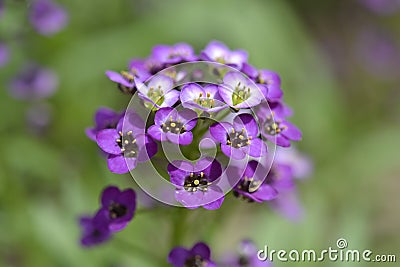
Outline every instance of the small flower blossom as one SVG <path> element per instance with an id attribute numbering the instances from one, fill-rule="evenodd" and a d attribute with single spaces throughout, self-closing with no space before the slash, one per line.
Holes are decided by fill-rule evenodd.
<path id="1" fill-rule="evenodd" d="M 147 86 L 140 81 L 135 80 L 136 86 L 139 92 L 139 96 L 145 101 L 145 106 L 148 107 L 157 107 L 155 108 L 169 107 L 173 106 L 179 99 L 179 92 L 173 89 L 174 84 L 172 78 L 164 75 L 159 74 L 151 79 Z"/>
<path id="2" fill-rule="evenodd" d="M 202 59 L 209 61 L 214 61 L 220 63 L 229 65 L 241 69 L 243 64 L 247 62 L 248 58 L 247 52 L 243 50 L 238 50 L 232 51 L 224 44 L 220 42 L 216 41 L 211 41 L 201 53 Z"/>
<path id="3" fill-rule="evenodd" d="M 274 116 L 270 114 L 263 118 L 260 115 L 259 117 L 261 120 L 261 133 L 263 137 L 279 146 L 286 147 L 290 147 L 290 141 L 300 141 L 302 137 L 300 130 L 296 126 L 289 122 L 283 119 L 278 116 Z"/>
<path id="4" fill-rule="evenodd" d="M 211 136 L 217 141 L 221 143 L 221 151 L 227 156 L 239 161 L 248 155 L 254 157 L 261 157 L 267 153 L 267 148 L 264 142 L 258 137 L 259 133 L 258 125 L 251 114 L 243 114 L 235 116 L 233 124 L 226 122 L 215 123 L 210 128 Z"/>
<path id="5" fill-rule="evenodd" d="M 196 83 L 191 83 L 184 86 L 181 91 L 180 99 L 184 107 L 189 108 L 196 109 L 210 113 L 219 111 L 226 108 L 227 106 L 219 95 L 218 90 L 218 86 L 210 84 L 203 87 Z"/>
<path id="6" fill-rule="evenodd" d="M 121 192 L 117 187 L 109 186 L 103 191 L 101 199 L 101 210 L 108 212 L 109 222 L 109 228 L 111 232 L 119 231 L 125 228 L 132 219 L 134 215 L 136 208 L 136 196 L 135 192 L 131 189 L 127 189 Z"/>
<path id="7" fill-rule="evenodd" d="M 242 175 L 240 173 L 237 175 L 241 175 L 241 178 L 234 188 L 233 193 L 236 197 L 240 197 L 250 202 L 262 202 L 272 200 L 278 196 L 278 191 L 268 183 L 264 183 L 265 178 L 267 174 L 267 170 L 263 167 L 258 162 L 253 160 L 248 163 Z"/>
<path id="8" fill-rule="evenodd" d="M 179 43 L 171 46 L 165 45 L 158 45 L 153 48 L 152 53 L 152 57 L 154 60 L 159 62 L 163 64 L 176 64 L 182 62 L 189 61 L 193 61 L 197 59 L 197 57 L 195 56 L 193 48 L 189 45 L 185 43 Z"/>
<path id="9" fill-rule="evenodd" d="M 196 244 L 190 249 L 187 249 L 183 247 L 176 247 L 172 249 L 168 256 L 168 262 L 174 267 L 214 267 L 218 266 L 211 260 L 211 251 L 209 247 L 204 243 L 200 242 Z"/>
<path id="10" fill-rule="evenodd" d="M 54 93 L 58 86 L 58 78 L 52 70 L 43 68 L 35 64 L 31 63 L 23 67 L 21 71 L 17 74 L 11 82 L 9 86 L 9 91 L 11 95 L 17 99 L 29 100 L 40 99 L 45 98 L 50 96 Z"/>
<path id="11" fill-rule="evenodd" d="M 105 242 L 111 238 L 111 232 L 108 225 L 109 221 L 107 212 L 103 210 L 99 210 L 93 218 L 91 217 L 83 217 L 80 219 L 80 223 L 82 230 L 81 242 L 82 246 L 88 247 L 100 244 Z"/>
<path id="12" fill-rule="evenodd" d="M 148 135 L 144 133 L 145 126 L 143 120 L 135 113 L 131 112 L 126 114 L 127 118 L 122 118 L 118 123 L 116 129 L 105 129 L 98 132 L 96 136 L 97 143 L 104 152 L 108 153 L 108 157 L 107 161 L 109 170 L 115 173 L 122 174 L 126 173 L 135 168 L 138 162 L 144 162 L 148 160 L 157 153 L 157 145 Z"/>
<path id="13" fill-rule="evenodd" d="M 103 107 L 98 109 L 95 114 L 94 121 L 95 119 L 95 126 L 90 128 L 85 129 L 86 134 L 91 140 L 96 141 L 96 136 L 99 131 L 106 129 L 111 129 L 116 128 L 117 125 L 121 118 L 123 118 L 124 113 L 118 113 L 111 109 Z"/>
<path id="14" fill-rule="evenodd" d="M 55 3 L 50 0 L 35 0 L 32 4 L 29 17 L 31 22 L 34 27 L 40 34 L 45 35 L 52 35 L 58 32 L 64 28 L 68 22 L 68 16 L 65 10 L 59 5 Z"/>
<path id="15" fill-rule="evenodd" d="M 270 267 L 272 266 L 270 262 L 268 261 L 263 261 L 259 260 L 257 255 L 258 251 L 257 247 L 255 245 L 252 241 L 248 240 L 245 240 L 240 243 L 239 249 L 237 255 L 232 255 L 223 262 L 222 266 L 225 267 Z"/>
<path id="16" fill-rule="evenodd" d="M 228 72 L 223 79 L 223 83 L 219 87 L 219 93 L 223 100 L 231 107 L 236 109 L 253 107 L 259 104 L 264 100 L 264 96 L 266 93 L 264 92 L 265 88 L 263 87 L 258 87 L 249 79 L 244 77 L 241 73 L 235 72 Z"/>
<path id="17" fill-rule="evenodd" d="M 193 139 L 193 135 L 191 131 L 195 126 L 197 122 L 197 116 L 196 112 L 186 108 L 178 111 L 178 110 L 171 108 L 161 108 L 156 112 L 154 120 L 155 124 L 149 127 L 148 132 L 153 138 L 159 141 L 168 141 L 176 144 L 183 145 L 189 145 Z"/>
<path id="18" fill-rule="evenodd" d="M 186 161 L 174 161 L 168 165 L 168 171 L 171 183 L 176 186 L 175 198 L 186 207 L 193 209 L 201 206 L 206 209 L 213 210 L 217 209 L 221 206 L 224 199 L 224 195 L 221 189 L 213 183 L 222 175 L 222 168 L 219 162 L 210 158 L 204 158 L 193 164 Z"/>
<path id="19" fill-rule="evenodd" d="M 8 47 L 4 44 L 0 42 L 0 68 L 4 66 L 8 63 L 9 59 L 9 51 Z"/>

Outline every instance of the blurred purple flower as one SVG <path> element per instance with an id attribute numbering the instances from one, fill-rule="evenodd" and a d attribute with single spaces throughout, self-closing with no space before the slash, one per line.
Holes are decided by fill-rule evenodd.
<path id="1" fill-rule="evenodd" d="M 185 43 L 178 43 L 171 46 L 165 45 L 158 45 L 153 48 L 151 57 L 156 61 L 160 62 L 162 64 L 176 64 L 182 62 L 189 61 L 193 61 L 197 60 L 193 48 L 189 45 Z"/>
<path id="2" fill-rule="evenodd" d="M 218 86 L 213 84 L 207 85 L 203 87 L 196 83 L 189 83 L 184 86 L 181 91 L 180 99 L 184 107 L 189 108 L 196 109 L 207 112 L 217 112 L 221 110 L 226 108 L 227 106 L 223 101 L 218 92 Z"/>
<path id="3" fill-rule="evenodd" d="M 253 160 L 248 163 L 243 172 L 242 170 L 236 175 L 241 177 L 240 181 L 236 185 L 233 190 L 233 194 L 237 197 L 241 197 L 246 200 L 250 202 L 259 202 L 270 201 L 278 196 L 278 191 L 270 184 L 263 182 L 267 174 L 267 170 L 263 167 L 258 162 Z"/>
<path id="4" fill-rule="evenodd" d="M 136 195 L 133 189 L 127 189 L 121 192 L 117 187 L 113 186 L 109 186 L 103 191 L 101 199 L 101 210 L 107 211 L 109 218 L 109 228 L 111 232 L 119 231 L 125 228 L 132 219 L 134 215 L 136 208 Z"/>
<path id="5" fill-rule="evenodd" d="M 35 0 L 32 4 L 30 11 L 29 17 L 32 24 L 37 31 L 39 33 L 43 35 L 52 35 L 60 31 L 65 27 L 68 22 L 68 17 L 67 13 L 64 8 L 50 0 Z"/>
<path id="6" fill-rule="evenodd" d="M 46 132 L 49 126 L 52 121 L 52 111 L 51 106 L 50 106 L 46 103 L 33 103 L 33 104 L 27 111 L 26 115 L 26 119 L 27 125 L 30 131 L 37 135 L 44 135 Z"/>
<path id="7" fill-rule="evenodd" d="M 168 165 L 168 171 L 171 183 L 176 186 L 175 198 L 187 208 L 194 209 L 201 206 L 206 209 L 213 210 L 217 209 L 221 206 L 224 199 L 224 195 L 221 189 L 212 182 L 216 181 L 221 176 L 222 172 L 221 164 L 217 160 L 210 158 L 204 158 L 193 164 L 186 161 L 174 161 Z"/>
<path id="8" fill-rule="evenodd" d="M 277 147 L 275 158 L 275 162 L 286 165 L 290 166 L 294 177 L 299 179 L 311 177 L 313 170 L 313 165 L 312 161 L 308 156 L 304 154 L 299 152 L 294 146 L 288 147 L 290 148 Z"/>
<path id="9" fill-rule="evenodd" d="M 138 162 L 143 162 L 147 161 L 157 153 L 157 144 L 146 134 L 144 134 L 145 128 L 144 122 L 135 112 L 130 112 L 125 115 L 125 118 L 120 119 L 115 129 L 105 129 L 98 132 L 96 136 L 97 144 L 104 152 L 108 153 L 108 157 L 107 161 L 109 170 L 114 173 L 121 174 L 126 173 L 135 168 Z"/>
<path id="10" fill-rule="evenodd" d="M 111 109 L 104 107 L 102 107 L 97 110 L 94 117 L 95 125 L 94 127 L 88 128 L 85 131 L 86 134 L 91 140 L 96 141 L 96 136 L 98 132 L 105 129 L 109 129 L 116 128 L 117 125 L 121 118 L 123 118 L 124 114 L 125 113 L 118 113 Z"/>
<path id="11" fill-rule="evenodd" d="M 389 80 L 398 79 L 400 72 L 400 48 L 396 41 L 395 37 L 389 32 L 371 27 L 368 30 L 361 32 L 356 40 L 356 55 L 363 68 L 373 76 Z"/>
<path id="12" fill-rule="evenodd" d="M 218 266 L 211 260 L 211 252 L 209 247 L 204 243 L 201 242 L 194 245 L 191 249 L 187 249 L 183 247 L 176 247 L 172 249 L 168 256 L 168 261 L 172 266 L 177 267 L 214 267 Z"/>
<path id="13" fill-rule="evenodd" d="M 399 11 L 400 9 L 400 0 L 359 0 L 360 3 L 373 12 L 380 15 L 390 15 L 395 13 Z"/>
<path id="14" fill-rule="evenodd" d="M 219 93 L 223 100 L 230 106 L 235 109 L 252 107 L 257 105 L 264 100 L 264 95 L 268 94 L 263 91 L 267 88 L 263 87 L 258 87 L 250 80 L 244 76 L 240 73 L 236 72 L 230 72 L 225 75 L 223 79 L 223 83 L 219 87 Z"/>
<path id="15" fill-rule="evenodd" d="M 247 62 L 248 58 L 247 52 L 243 50 L 238 50 L 232 51 L 224 44 L 220 42 L 216 41 L 211 41 L 201 53 L 201 58 L 208 61 L 213 61 L 232 66 L 241 69 L 243 64 Z"/>
<path id="16" fill-rule="evenodd" d="M 154 120 L 155 124 L 149 127 L 148 132 L 153 138 L 159 141 L 169 141 L 175 144 L 184 145 L 189 145 L 193 139 L 193 135 L 191 131 L 195 126 L 197 122 L 197 114 L 193 110 L 187 109 L 178 110 L 171 108 L 161 108 L 156 112 Z"/>
<path id="17" fill-rule="evenodd" d="M 33 63 L 31 63 L 24 66 L 21 70 L 12 80 L 9 86 L 9 91 L 11 95 L 17 99 L 30 100 L 40 99 L 49 97 L 54 93 L 58 86 L 58 78 L 55 72 L 49 69 L 45 69 L 38 65 Z"/>
<path id="18" fill-rule="evenodd" d="M 3 43 L 0 43 L 0 68 L 4 66 L 8 63 L 9 59 L 9 50 L 7 46 Z M 1 14 L 1 10 L 0 11 Z M 0 8 L 1 9 L 1 6 Z"/>
<path id="19" fill-rule="evenodd" d="M 236 160 L 240 160 L 244 158 L 248 155 L 254 157 L 261 157 L 267 153 L 267 147 L 263 141 L 258 137 L 259 133 L 258 125 L 251 114 L 242 114 L 236 116 L 233 121 L 233 124 L 226 122 L 217 122 L 210 127 L 211 136 L 217 141 L 221 143 L 221 149 L 224 154 L 229 157 Z"/>
<path id="20" fill-rule="evenodd" d="M 241 242 L 239 247 L 238 254 L 234 255 L 229 255 L 223 262 L 221 266 L 226 267 L 270 267 L 273 265 L 268 261 L 263 261 L 259 260 L 257 255 L 258 249 L 252 241 L 248 240 L 245 240 Z"/>
<path id="21" fill-rule="evenodd" d="M 105 242 L 111 238 L 111 232 L 108 226 L 109 221 L 107 212 L 104 210 L 99 210 L 94 217 L 82 217 L 80 220 L 80 224 L 82 229 L 81 242 L 82 246 L 88 247 L 100 244 Z"/>

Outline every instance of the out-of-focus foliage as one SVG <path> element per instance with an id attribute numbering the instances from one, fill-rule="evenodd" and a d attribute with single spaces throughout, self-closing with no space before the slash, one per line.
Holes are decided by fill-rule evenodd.
<path id="1" fill-rule="evenodd" d="M 219 254 L 234 248 L 234 243 L 245 237 L 254 237 L 261 248 L 266 244 L 275 249 L 323 249 L 334 245 L 339 237 L 347 238 L 350 248 L 370 249 L 377 253 L 394 253 L 400 244 L 396 234 L 400 231 L 399 196 L 400 181 L 399 154 L 399 82 L 381 82 L 364 71 L 355 71 L 344 78 L 331 69 L 332 58 L 326 55 L 321 35 L 336 38 L 337 32 L 328 33 L 311 26 L 317 23 L 335 28 L 328 15 L 335 16 L 339 8 L 329 9 L 329 1 L 310 5 L 277 0 L 229 1 L 143 1 L 70 0 L 61 2 L 69 11 L 70 23 L 67 29 L 51 38 L 36 35 L 24 16 L 27 6 L 24 1 L 6 1 L 6 9 L 0 21 L 0 37 L 12 47 L 11 60 L 7 67 L 0 69 L 0 148 L 1 154 L 0 163 L 0 266 L 156 266 L 139 256 L 140 252 L 122 245 L 128 242 L 140 247 L 151 247 L 155 258 L 165 259 L 169 249 L 169 228 L 162 214 L 145 214 L 138 216 L 123 233 L 117 235 L 117 239 L 102 247 L 86 250 L 79 246 L 78 216 L 97 207 L 98 196 L 105 184 L 133 185 L 133 179 L 111 174 L 107 169 L 95 144 L 86 138 L 83 130 L 92 124 L 93 112 L 102 105 L 122 110 L 129 102 L 103 74 L 106 69 L 124 70 L 129 58 L 146 56 L 153 45 L 160 43 L 170 44 L 183 41 L 199 49 L 211 40 L 216 39 L 224 42 L 232 48 L 242 48 L 250 52 L 250 62 L 259 67 L 271 68 L 281 74 L 286 99 L 295 111 L 294 121 L 303 131 L 304 139 L 298 146 L 315 160 L 315 174 L 299 188 L 306 214 L 304 220 L 296 225 L 265 209 L 265 213 L 257 213 L 245 203 L 225 204 L 220 212 L 231 216 L 221 217 L 218 212 L 194 211 L 192 216 L 200 216 L 205 223 L 219 219 L 218 228 L 187 236 L 183 245 L 191 245 L 199 236 L 209 241 Z M 7 94 L 7 82 L 27 58 L 56 70 L 60 78 L 60 88 L 50 100 L 54 120 L 46 132 L 38 136 L 27 128 L 25 114 L 29 104 L 14 100 Z M 400 28 L 393 26 L 395 18 L 375 19 L 369 14 L 370 20 L 392 29 L 398 35 Z M 339 35 L 334 41 L 351 47 L 352 42 Z M 328 263 L 314 266 L 352 266 L 351 263 Z M 343 64 L 350 68 L 358 64 L 351 58 Z M 356 33 L 358 24 L 347 24 Z M 309 15 L 320 11 L 327 16 Z M 292 266 L 305 266 L 309 263 L 297 263 Z M 287 266 L 278 261 L 275 266 Z M 11 34 L 17 30 L 18 36 Z"/>

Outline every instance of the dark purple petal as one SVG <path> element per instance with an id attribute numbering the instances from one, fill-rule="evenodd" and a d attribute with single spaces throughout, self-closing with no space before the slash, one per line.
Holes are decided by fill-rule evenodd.
<path id="1" fill-rule="evenodd" d="M 282 131 L 282 135 L 283 135 L 288 138 L 295 141 L 300 141 L 302 138 L 302 134 L 301 132 L 296 126 L 289 122 L 285 121 L 280 124 L 282 128 L 283 127 L 285 127 L 287 128 Z"/>
<path id="2" fill-rule="evenodd" d="M 203 205 L 203 208 L 209 210 L 215 210 L 220 208 L 221 207 L 224 200 L 224 197 L 222 197 L 210 203 Z"/>
<path id="3" fill-rule="evenodd" d="M 252 139 L 248 149 L 248 154 L 253 157 L 259 157 L 264 156 L 267 152 L 267 147 L 265 143 L 260 139 L 258 138 L 254 138 L 256 139 Z"/>
<path id="4" fill-rule="evenodd" d="M 187 131 L 191 131 L 195 126 L 197 122 L 197 113 L 192 110 L 186 108 L 179 111 L 178 112 L 178 120 L 180 119 L 184 124 L 186 132 Z"/>
<path id="5" fill-rule="evenodd" d="M 155 125 L 159 125 L 160 126 L 167 120 L 172 116 L 173 120 L 175 120 L 177 115 L 177 113 L 175 109 L 168 107 L 163 107 L 158 110 L 155 115 L 155 120 L 154 118 Z"/>
<path id="6" fill-rule="evenodd" d="M 202 170 L 208 178 L 208 182 L 212 182 L 219 178 L 222 174 L 222 167 L 220 163 L 215 159 L 209 158 L 205 158 L 200 160 L 199 160 L 196 165 L 196 170 L 200 169 L 200 166 L 202 166 L 201 168 Z M 204 169 L 204 165 L 206 166 Z"/>
<path id="7" fill-rule="evenodd" d="M 200 242 L 196 244 L 195 244 L 191 250 L 192 251 L 190 251 L 192 255 L 198 255 L 202 257 L 203 259 L 208 260 L 209 260 L 211 256 L 211 253 L 210 248 L 204 243 Z"/>
<path id="8" fill-rule="evenodd" d="M 188 250 L 182 247 L 176 247 L 169 253 L 168 258 L 168 263 L 172 264 L 175 267 L 184 267 L 185 262 L 187 258 L 189 258 L 191 254 L 190 253 Z"/>
<path id="9" fill-rule="evenodd" d="M 274 188 L 272 186 L 265 184 L 263 184 L 251 195 L 261 201 L 269 201 L 278 197 L 278 191 Z"/>
<path id="10" fill-rule="evenodd" d="M 149 135 L 156 140 L 161 141 L 165 141 L 167 140 L 167 136 L 166 135 L 158 125 L 153 125 L 149 127 L 148 132 Z"/>
<path id="11" fill-rule="evenodd" d="M 118 144 L 116 140 L 120 138 L 122 138 L 121 137 L 117 131 L 118 130 L 112 129 L 105 129 L 97 133 L 96 138 L 98 146 L 104 151 L 110 154 L 117 155 L 121 154 L 121 149 Z"/>
<path id="12" fill-rule="evenodd" d="M 136 158 L 126 158 L 122 155 L 109 155 L 107 161 L 109 170 L 114 173 L 119 174 L 124 174 L 135 168 L 137 162 Z"/>
<path id="13" fill-rule="evenodd" d="M 103 207 L 107 207 L 118 197 L 121 192 L 117 187 L 113 186 L 109 186 L 102 192 L 101 203 Z"/>
<path id="14" fill-rule="evenodd" d="M 258 125 L 254 118 L 251 114 L 240 114 L 234 118 L 233 125 L 235 129 L 235 130 L 239 131 L 243 128 L 245 128 L 247 135 L 253 137 L 253 138 L 258 136 L 259 128 L 258 130 Z"/>
<path id="15" fill-rule="evenodd" d="M 183 161 L 177 160 L 178 161 L 174 161 L 168 165 L 167 169 L 170 176 L 170 180 L 174 185 L 179 186 L 183 186 L 186 176 L 191 172 L 193 172 L 193 165 L 187 161 Z"/>
<path id="16" fill-rule="evenodd" d="M 214 123 L 210 128 L 210 133 L 213 138 L 217 141 L 223 144 L 227 144 L 227 140 L 228 132 L 232 129 L 232 125 L 230 123 L 224 122 L 216 122 L 218 123 Z"/>

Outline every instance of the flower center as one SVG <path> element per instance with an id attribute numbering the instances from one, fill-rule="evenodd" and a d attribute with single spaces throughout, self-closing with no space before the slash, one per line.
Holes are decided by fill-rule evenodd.
<path id="1" fill-rule="evenodd" d="M 120 91 L 127 94 L 131 94 L 135 93 L 136 89 L 132 88 L 134 87 L 133 85 L 130 87 L 125 86 L 120 83 L 118 83 L 118 87 Z M 134 76 L 130 73 L 126 71 L 121 71 L 121 74 L 122 76 L 127 82 L 132 83 L 134 80 Z"/>
<path id="2" fill-rule="evenodd" d="M 279 122 L 274 120 L 272 116 L 268 116 L 267 119 L 264 124 L 265 130 L 267 134 L 272 135 L 276 135 L 280 133 L 281 131 L 285 129 L 285 127 L 280 127 L 280 123 Z"/>
<path id="3" fill-rule="evenodd" d="M 258 190 L 262 182 L 260 181 L 255 181 L 254 178 L 252 178 L 244 177 L 233 191 L 233 195 L 238 198 L 241 198 L 249 202 L 254 202 L 254 200 L 240 193 L 240 191 L 252 194 Z M 244 265 L 242 266 L 247 266 L 245 265 Z"/>
<path id="4" fill-rule="evenodd" d="M 244 85 L 241 84 L 241 82 L 238 82 L 237 86 L 236 86 L 232 95 L 233 106 L 241 103 L 248 99 L 251 95 L 250 87 L 248 87 Z"/>
<path id="5" fill-rule="evenodd" d="M 176 121 L 172 119 L 172 115 L 170 118 L 170 119 L 165 122 L 161 125 L 163 132 L 170 132 L 176 134 L 180 134 L 185 132 L 185 127 L 181 121 L 180 120 Z"/>
<path id="6" fill-rule="evenodd" d="M 127 214 L 127 208 L 125 206 L 118 203 L 113 202 L 109 207 L 109 213 L 111 218 L 114 219 L 122 217 Z"/>
<path id="7" fill-rule="evenodd" d="M 250 267 L 250 260 L 247 256 L 243 255 L 242 254 L 239 258 L 238 262 L 239 266 L 244 267 Z"/>
<path id="8" fill-rule="evenodd" d="M 126 133 L 125 134 L 120 131 L 119 133 L 120 137 L 116 141 L 120 148 L 122 153 L 124 154 L 124 157 L 136 157 L 137 155 L 138 150 L 138 146 L 136 142 L 137 141 L 133 135 L 131 130 Z"/>
<path id="9" fill-rule="evenodd" d="M 208 178 L 204 175 L 204 172 L 196 173 L 191 172 L 190 175 L 185 178 L 184 187 L 185 190 L 191 192 L 196 192 L 197 190 L 206 191 L 207 191 L 207 188 L 211 183 L 208 182 Z"/>
<path id="10" fill-rule="evenodd" d="M 194 101 L 201 106 L 207 108 L 211 108 L 215 107 L 215 100 L 212 98 L 210 93 L 206 93 L 206 96 L 204 97 L 203 93 L 200 93 L 198 99 L 197 97 Z"/>
<path id="11" fill-rule="evenodd" d="M 227 144 L 235 148 L 240 148 L 251 144 L 252 137 L 247 135 L 247 133 L 245 129 L 243 127 L 241 131 L 236 131 L 233 127 L 231 131 L 231 132 L 228 133 L 227 139 Z"/>
<path id="12" fill-rule="evenodd" d="M 185 267 L 205 267 L 207 263 L 208 262 L 201 257 L 202 256 L 197 255 L 196 256 L 189 258 L 185 261 L 184 266 Z"/>
<path id="13" fill-rule="evenodd" d="M 164 91 L 163 91 L 161 86 L 160 85 L 156 88 L 152 87 L 150 87 L 148 92 L 147 95 L 153 102 L 159 105 L 161 105 L 163 103 L 164 99 Z"/>

